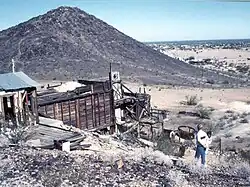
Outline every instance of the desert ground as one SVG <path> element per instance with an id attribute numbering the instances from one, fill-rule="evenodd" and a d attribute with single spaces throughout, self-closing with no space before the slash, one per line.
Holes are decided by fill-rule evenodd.
<path id="1" fill-rule="evenodd" d="M 250 50 L 248 49 L 213 49 L 210 48 L 206 49 L 200 49 L 195 51 L 193 50 L 182 50 L 178 49 L 168 50 L 165 52 L 164 53 L 171 56 L 178 57 L 184 59 L 192 56 L 196 58 L 195 59 L 199 60 L 208 59 L 208 58 L 212 59 L 216 59 L 220 61 L 226 61 L 228 64 L 233 63 L 245 63 L 249 65 L 250 63 Z"/>
<path id="2" fill-rule="evenodd" d="M 178 126 L 187 125 L 194 128 L 199 123 L 204 124 L 205 128 L 212 130 L 213 134 L 212 138 L 213 140 L 211 147 L 214 151 L 209 152 L 208 161 L 211 164 L 220 162 L 216 156 L 215 152 L 219 152 L 218 141 L 221 140 L 221 147 L 222 151 L 229 151 L 239 152 L 243 150 L 248 152 L 249 146 L 249 141 L 250 127 L 249 129 L 250 113 L 249 96 L 250 90 L 249 88 L 241 89 L 227 89 L 181 88 L 162 85 L 149 85 L 145 86 L 133 83 L 128 83 L 130 89 L 138 92 L 139 88 L 143 91 L 145 87 L 146 92 L 151 95 L 151 99 L 152 107 L 160 109 L 165 109 L 170 112 L 168 119 L 164 124 L 164 128 L 169 129 L 177 130 Z M 182 111 L 198 113 L 197 106 L 202 105 L 202 107 L 212 109 L 209 119 L 201 119 L 198 117 L 186 115 L 181 115 L 178 113 Z M 182 104 L 182 102 L 186 100 L 186 96 L 197 96 L 197 103 L 195 106 Z M 194 150 L 189 148 L 184 157 L 189 162 L 193 161 Z"/>
<path id="3" fill-rule="evenodd" d="M 196 95 L 200 99 L 200 103 L 206 106 L 212 107 L 217 110 L 222 109 L 233 109 L 242 111 L 246 110 L 250 112 L 250 106 L 245 104 L 249 102 L 250 94 L 249 95 L 250 88 L 229 89 L 195 88 L 187 88 L 175 87 L 164 85 L 150 85 L 144 86 L 140 84 L 136 83 L 127 83 L 132 91 L 138 92 L 140 87 L 142 91 L 145 87 L 146 93 L 151 94 L 151 102 L 153 106 L 163 109 L 168 109 L 172 110 L 177 108 L 177 109 L 181 107 L 180 102 L 184 100 L 187 95 L 191 96 Z"/>

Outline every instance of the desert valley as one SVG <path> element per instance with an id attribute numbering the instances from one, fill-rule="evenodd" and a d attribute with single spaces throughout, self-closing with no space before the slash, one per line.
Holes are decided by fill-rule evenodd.
<path id="1" fill-rule="evenodd" d="M 53 119 L 60 127 L 49 124 L 44 126 L 58 129 L 50 133 L 54 136 L 53 148 L 43 147 L 42 134 L 50 131 L 35 125 L 22 131 L 21 136 L 15 129 L 7 130 L 1 120 L 0 153 L 0 186 L 160 186 L 250 186 L 250 127 L 250 67 L 250 39 L 234 40 L 159 42 L 142 43 L 126 35 L 110 25 L 78 8 L 60 7 L 0 32 L 0 70 L 2 74 L 10 72 L 14 62 L 16 71 L 22 71 L 38 83 L 34 97 L 37 97 L 37 109 L 31 104 L 32 111 L 43 126 L 44 118 Z M 198 124 L 203 124 L 206 131 L 212 131 L 212 141 L 207 158 L 207 169 L 194 162 L 195 146 L 195 138 L 185 139 L 180 134 L 172 140 L 167 132 L 179 132 L 180 125 L 194 130 Z M 55 139 L 69 132 L 76 150 L 63 151 L 55 145 Z M 147 113 L 148 106 L 150 111 L 164 111 L 167 115 L 152 125 Z M 6 91 L 0 79 L 0 97 L 8 97 L 12 90 Z M 137 104 L 141 98 L 144 112 L 137 115 Z M 26 130 L 41 134 L 22 137 Z M 152 138 L 147 138 L 149 131 L 144 129 L 149 123 L 151 127 Z M 90 128 L 92 122 L 101 126 L 106 123 L 104 128 Z M 111 76 L 118 72 L 120 80 L 115 82 Z M 20 141 L 16 144 L 10 141 L 18 135 Z M 114 133 L 108 133 L 102 129 L 112 130 L 115 125 Z M 131 105 L 125 104 L 130 99 L 136 102 Z M 86 118 L 86 128 L 80 126 Z M 65 120 L 64 112 L 69 114 L 69 119 Z M 122 115 L 114 112 L 118 109 L 122 110 Z M 118 129 L 118 126 L 126 127 L 126 130 Z M 140 120 L 143 114 L 146 121 Z M 178 153 L 184 148 L 183 155 Z M 121 118 L 130 116 L 129 120 Z M 111 126 L 106 125 L 110 119 Z M 127 94 L 124 98 L 118 95 Z M 129 94 L 125 93 L 125 89 L 129 90 Z M 91 108 L 92 113 L 86 113 Z M 112 97 L 106 96 L 112 93 Z M 115 118 L 113 122 L 112 114 Z"/>

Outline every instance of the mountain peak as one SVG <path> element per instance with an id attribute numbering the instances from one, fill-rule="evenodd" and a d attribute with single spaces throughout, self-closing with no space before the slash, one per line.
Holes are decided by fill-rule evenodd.
<path id="1" fill-rule="evenodd" d="M 90 16 L 84 11 L 76 7 L 62 6 L 61 6 L 57 8 L 49 11 L 45 14 L 41 16 L 40 15 L 40 19 L 53 18 L 55 20 L 68 20 L 75 21 L 79 20 L 76 18 L 82 18 Z"/>
<path id="2" fill-rule="evenodd" d="M 46 14 L 38 16 L 20 24 L 0 32 L 0 71 L 7 72 L 11 69 L 11 59 L 15 60 L 17 70 L 22 71 L 38 79 L 70 79 L 73 77 L 82 79 L 91 78 L 99 78 L 103 76 L 107 76 L 109 69 L 109 64 L 112 63 L 112 70 L 119 71 L 126 76 L 132 76 L 151 83 L 160 82 L 165 84 L 169 83 L 173 84 L 194 85 L 198 82 L 194 78 L 205 80 L 204 75 L 209 79 L 219 75 L 209 72 L 204 73 L 204 71 L 193 67 L 185 63 L 163 54 L 137 41 L 114 28 L 103 21 L 91 15 L 76 7 L 61 6 L 46 13 Z M 218 80 L 228 79 L 227 77 L 221 76 Z"/>
<path id="3" fill-rule="evenodd" d="M 50 10 L 48 13 L 74 13 L 87 14 L 87 13 L 77 7 L 63 6 L 61 6 L 55 9 Z"/>

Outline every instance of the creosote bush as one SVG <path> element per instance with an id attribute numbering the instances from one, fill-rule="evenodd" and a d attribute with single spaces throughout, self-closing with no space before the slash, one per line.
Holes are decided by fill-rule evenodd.
<path id="1" fill-rule="evenodd" d="M 212 109 L 211 108 L 205 107 L 202 105 L 198 105 L 196 108 L 198 114 L 200 118 L 205 119 L 210 119 L 210 116 L 212 112 Z"/>
<path id="2" fill-rule="evenodd" d="M 10 144 L 18 145 L 22 145 L 22 143 L 26 141 L 31 137 L 33 133 L 32 130 L 33 124 L 21 122 L 17 123 L 16 124 L 15 120 L 9 121 L 5 121 L 1 116 L 0 118 L 0 135 L 2 135 L 8 139 Z"/>
<path id="3" fill-rule="evenodd" d="M 182 101 L 181 104 L 188 105 L 197 105 L 198 104 L 198 100 L 197 95 L 191 96 L 187 95 L 186 97 L 185 95 L 185 101 Z"/>
<path id="4" fill-rule="evenodd" d="M 248 123 L 249 122 L 248 119 L 244 118 L 245 119 L 241 119 L 240 122 L 241 123 Z"/>

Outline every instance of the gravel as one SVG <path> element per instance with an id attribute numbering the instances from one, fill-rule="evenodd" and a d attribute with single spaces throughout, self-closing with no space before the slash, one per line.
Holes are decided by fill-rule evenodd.
<path id="1" fill-rule="evenodd" d="M 120 162 L 115 161 L 103 160 L 99 154 L 79 154 L 67 153 L 57 150 L 42 150 L 30 148 L 2 148 L 0 151 L 1 164 L 0 162 L 0 182 L 1 186 L 44 186 L 48 187 L 65 186 L 240 186 L 250 186 L 248 178 L 250 171 L 224 168 L 204 169 L 192 166 L 179 162 L 175 165 L 157 162 L 148 156 L 141 160 L 125 159 L 121 159 Z"/>

